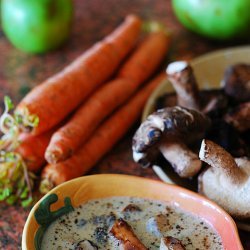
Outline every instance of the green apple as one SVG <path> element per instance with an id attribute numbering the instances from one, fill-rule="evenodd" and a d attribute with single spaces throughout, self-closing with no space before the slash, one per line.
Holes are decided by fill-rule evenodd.
<path id="1" fill-rule="evenodd" d="M 172 0 L 173 9 L 176 15 L 179 20 L 184 26 L 197 33 L 214 39 L 224 40 L 233 38 L 237 38 L 250 36 L 250 0 Z"/>
<path id="2" fill-rule="evenodd" d="M 72 0 L 2 0 L 1 13 L 2 25 L 4 33 L 14 46 L 25 52 L 36 53 L 42 53 L 56 48 L 62 44 L 66 40 L 69 35 L 71 25 L 73 10 Z"/>

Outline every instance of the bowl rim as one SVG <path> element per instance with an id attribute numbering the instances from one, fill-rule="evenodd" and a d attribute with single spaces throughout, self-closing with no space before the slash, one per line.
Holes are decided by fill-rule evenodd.
<path id="1" fill-rule="evenodd" d="M 235 246 L 238 247 L 233 249 L 243 249 L 239 236 L 237 227 L 234 221 L 230 215 L 215 203 L 202 196 L 199 194 L 182 187 L 172 184 L 168 184 L 161 181 L 147 178 L 143 177 L 121 174 L 94 174 L 96 175 L 91 175 L 79 177 L 61 184 L 53 189 L 37 202 L 31 210 L 26 221 L 23 231 L 22 238 L 22 249 L 27 249 L 27 243 L 30 236 L 28 234 L 28 230 L 32 222 L 32 218 L 36 209 L 43 200 L 51 194 L 59 192 L 68 186 L 69 188 L 73 183 L 73 185 L 86 180 L 100 180 L 104 177 L 105 180 L 112 179 L 116 181 L 114 182 L 119 182 L 119 185 L 122 185 L 122 181 L 129 181 L 135 183 L 139 186 L 139 183 L 145 183 L 143 184 L 158 186 L 163 189 L 164 188 L 169 191 L 173 191 L 176 193 L 181 193 L 185 196 L 186 195 L 190 198 L 192 197 L 198 203 L 202 206 L 205 206 L 215 211 L 219 216 L 224 218 L 222 219 L 227 222 L 231 227 L 226 230 L 230 230 L 234 239 Z M 180 198 L 186 200 L 181 196 L 180 194 Z M 106 197 L 111 197 L 109 196 L 103 196 Z M 194 215 L 197 213 L 193 212 Z M 188 212 L 192 212 L 191 210 Z M 161 200 L 164 201 L 164 199 Z M 226 241 L 223 242 L 226 243 Z"/>
<path id="2" fill-rule="evenodd" d="M 245 45 L 241 46 L 229 47 L 228 48 L 213 50 L 215 51 L 208 52 L 198 56 L 192 59 L 191 59 L 190 63 L 193 65 L 195 65 L 200 63 L 203 61 L 207 60 L 211 60 L 211 58 L 219 56 L 224 53 L 225 54 L 228 56 L 229 54 L 233 54 L 245 51 L 246 50 L 249 54 L 250 50 L 250 45 Z"/>

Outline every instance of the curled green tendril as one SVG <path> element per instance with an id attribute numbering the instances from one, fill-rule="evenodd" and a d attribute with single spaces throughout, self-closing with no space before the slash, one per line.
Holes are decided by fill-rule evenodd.
<path id="1" fill-rule="evenodd" d="M 9 114 L 15 108 L 11 100 L 7 95 L 4 99 L 4 104 L 5 108 L 3 113 L 0 118 L 0 130 L 2 134 L 0 141 L 0 201 L 5 201 L 9 204 L 13 204 L 18 202 L 24 207 L 31 205 L 33 201 L 32 191 L 34 187 L 34 183 L 36 176 L 32 173 L 28 171 L 26 164 L 22 157 L 16 150 L 20 144 L 19 137 L 21 131 L 20 124 L 31 127 L 37 126 L 39 121 L 36 116 L 27 114 L 27 117 L 20 122 L 20 116 L 16 114 Z"/>

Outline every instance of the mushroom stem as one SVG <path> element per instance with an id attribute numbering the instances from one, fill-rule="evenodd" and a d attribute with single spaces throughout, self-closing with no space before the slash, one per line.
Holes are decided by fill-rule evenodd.
<path id="1" fill-rule="evenodd" d="M 173 86 L 177 94 L 178 105 L 188 108 L 200 110 L 199 92 L 197 83 L 191 67 L 187 62 L 183 61 L 178 61 L 170 64 L 168 66 L 166 70 L 167 75 L 169 80 Z"/>
<path id="2" fill-rule="evenodd" d="M 180 177 L 187 178 L 192 177 L 199 172 L 200 168 L 201 170 L 202 163 L 199 159 L 198 155 L 192 152 L 185 144 L 178 142 L 165 142 L 160 144 L 159 148 L 165 159 L 169 162 Z"/>
<path id="3" fill-rule="evenodd" d="M 215 143 L 209 140 L 203 140 L 201 146 L 200 152 L 199 155 L 200 159 L 208 164 L 216 170 L 214 171 L 221 171 L 227 179 L 233 183 L 238 185 L 244 183 L 247 179 L 248 178 L 247 174 L 238 167 L 233 157 L 225 150 L 221 147 Z"/>

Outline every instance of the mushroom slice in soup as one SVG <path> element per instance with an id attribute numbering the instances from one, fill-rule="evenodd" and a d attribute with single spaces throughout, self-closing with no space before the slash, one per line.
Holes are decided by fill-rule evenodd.
<path id="1" fill-rule="evenodd" d="M 171 236 L 166 236 L 168 237 L 161 238 L 161 242 L 160 249 L 158 250 L 185 250 L 185 248 L 182 244 L 181 241 Z"/>
<path id="2" fill-rule="evenodd" d="M 120 247 L 122 247 L 119 249 L 128 250 L 147 250 L 147 249 L 143 244 L 137 237 L 134 233 L 132 228 L 131 227 L 127 222 L 122 219 L 118 219 L 114 224 L 110 231 L 111 234 L 121 243 Z"/>

